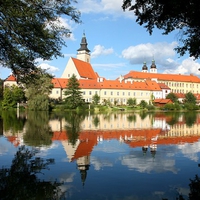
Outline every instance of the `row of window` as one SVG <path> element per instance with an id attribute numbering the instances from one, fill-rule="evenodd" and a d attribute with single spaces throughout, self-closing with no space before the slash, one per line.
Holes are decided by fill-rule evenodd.
<path id="1" fill-rule="evenodd" d="M 185 85 L 186 88 L 190 87 L 191 88 L 195 88 L 195 84 L 191 83 L 192 84 L 184 83 L 178 83 L 174 82 L 176 83 L 170 82 L 162 82 L 165 84 L 170 87 L 184 87 Z M 198 88 L 198 84 L 196 84 L 196 88 Z"/>
<path id="2" fill-rule="evenodd" d="M 144 95 L 148 96 L 151 94 L 148 92 L 144 93 L 146 92 L 132 92 L 134 93 L 129 92 L 125 93 L 127 92 L 117 92 L 109 91 L 111 92 L 105 91 L 103 93 L 104 96 L 111 94 L 109 95 L 111 96 L 116 94 L 118 96 L 126 96 L 126 94 L 129 96 L 146 96 Z M 83 91 L 83 95 L 94 95 L 99 93 L 96 91 Z M 159 96 L 163 93 L 160 92 L 155 92 L 154 95 Z"/>

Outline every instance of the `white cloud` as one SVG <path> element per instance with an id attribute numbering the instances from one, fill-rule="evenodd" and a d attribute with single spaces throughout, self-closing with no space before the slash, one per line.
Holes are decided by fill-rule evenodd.
<path id="1" fill-rule="evenodd" d="M 156 63 L 163 63 L 163 60 L 168 63 L 172 61 L 168 58 L 173 57 L 175 56 L 175 52 L 174 49 L 177 44 L 176 42 L 168 43 L 158 43 L 154 44 L 148 43 L 144 44 L 140 44 L 136 46 L 131 46 L 126 49 L 122 51 L 122 57 L 128 60 L 132 64 L 140 64 L 144 62 L 144 61 L 149 62 L 153 59 L 155 59 Z"/>
<path id="2" fill-rule="evenodd" d="M 174 74 L 189 74 L 200 75 L 200 70 L 199 72 L 200 66 L 200 65 L 197 61 L 192 58 L 188 58 L 184 60 L 183 60 L 181 64 L 175 68 L 170 68 L 165 70 L 163 73 Z"/>
<path id="3" fill-rule="evenodd" d="M 124 12 L 122 8 L 123 7 L 121 7 L 123 3 L 122 0 L 83 0 L 85 1 L 78 2 L 77 6 L 81 13 L 87 13 L 85 14 L 91 13 L 95 13 L 95 14 L 99 13 L 108 14 L 115 16 L 126 16 L 132 18 L 133 18 L 134 14 L 133 12 L 128 12 L 130 11 Z"/>
<path id="4" fill-rule="evenodd" d="M 105 47 L 100 45 L 96 45 L 94 48 L 94 50 L 91 54 L 92 59 L 93 58 L 97 57 L 101 55 L 108 55 L 113 53 L 114 52 L 113 48 L 106 49 Z"/>
<path id="5" fill-rule="evenodd" d="M 40 67 L 41 69 L 48 70 L 46 71 L 50 73 L 53 74 L 57 71 L 59 71 L 59 69 L 57 67 L 49 65 L 48 63 L 42 63 L 37 67 Z"/>

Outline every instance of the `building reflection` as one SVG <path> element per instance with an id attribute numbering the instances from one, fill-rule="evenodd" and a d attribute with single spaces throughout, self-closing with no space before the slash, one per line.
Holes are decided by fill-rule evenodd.
<path id="1" fill-rule="evenodd" d="M 135 114 L 109 114 L 89 115 L 79 122 L 80 129 L 77 140 L 72 144 L 70 142 L 68 134 L 65 128 L 69 122 L 64 119 L 54 119 L 49 121 L 49 125 L 53 133 L 52 141 L 60 141 L 64 148 L 69 162 L 77 162 L 77 168 L 80 172 L 82 183 L 84 185 L 90 165 L 90 156 L 95 146 L 105 141 L 116 140 L 127 145 L 131 148 L 140 148 L 144 156 L 149 151 L 154 158 L 156 155 L 157 149 L 157 145 L 165 145 L 191 143 L 197 142 L 200 138 L 200 133 L 199 129 L 200 123 L 200 115 L 197 114 L 193 124 L 189 126 L 186 123 L 186 119 L 183 114 L 174 116 L 163 113 L 157 113 L 154 115 L 148 115 L 144 118 L 141 118 L 139 114 L 133 113 Z M 10 135 L 9 131 L 4 131 L 4 134 L 11 143 L 19 145 L 23 142 L 23 134 Z M 21 136 L 19 140 L 19 136 Z"/>

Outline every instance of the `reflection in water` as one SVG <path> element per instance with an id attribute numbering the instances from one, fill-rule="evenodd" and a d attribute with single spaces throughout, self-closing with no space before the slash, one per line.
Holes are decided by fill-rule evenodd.
<path id="1" fill-rule="evenodd" d="M 49 159 L 45 160 L 39 157 L 35 157 L 36 153 L 39 153 L 35 150 L 30 150 L 23 146 L 17 151 L 13 160 L 10 168 L 3 167 L 0 171 L 0 194 L 1 200 L 20 199 L 61 199 L 62 195 L 61 190 L 58 188 L 62 185 L 56 181 L 46 181 L 38 179 L 36 175 L 40 173 L 43 170 L 48 168 L 50 164 L 54 164 L 54 159 Z"/>
<path id="2" fill-rule="evenodd" d="M 28 145 L 37 147 L 40 146 L 47 146 L 51 145 L 52 141 L 51 138 L 52 140 L 53 133 L 50 126 L 49 125 L 49 116 L 48 112 L 30 112 L 32 111 L 28 112 L 28 116 L 27 121 L 25 125 L 25 133 L 23 137 L 24 143 Z"/>
<path id="3" fill-rule="evenodd" d="M 27 121 L 20 139 L 21 144 L 25 143 L 34 146 L 44 146 L 48 145 L 47 151 L 51 148 L 55 148 L 52 144 L 62 144 L 62 149 L 67 157 L 68 169 L 71 165 L 75 171 L 72 172 L 73 176 L 71 181 L 75 184 L 76 178 L 76 172 L 78 172 L 78 181 L 76 185 L 80 184 L 80 178 L 85 190 L 91 188 L 91 195 L 98 193 L 95 184 L 97 177 L 102 180 L 102 185 L 96 186 L 106 193 L 104 197 L 108 199 L 112 199 L 107 197 L 115 192 L 110 186 L 116 187 L 115 193 L 122 195 L 118 199 L 123 199 L 122 196 L 125 198 L 126 194 L 121 194 L 121 188 L 117 186 L 116 177 L 120 180 L 118 185 L 123 184 L 129 194 L 131 190 L 130 185 L 134 185 L 134 190 L 137 194 L 135 198 L 142 199 L 137 197 L 138 193 L 144 194 L 140 185 L 144 184 L 143 180 L 149 180 L 145 195 L 153 194 L 162 199 L 159 195 L 162 194 L 166 197 L 165 192 L 170 188 L 163 188 L 160 184 L 155 182 L 157 188 L 153 188 L 154 185 L 150 183 L 152 178 L 154 179 L 161 176 L 163 179 L 167 177 L 166 182 L 161 184 L 171 184 L 170 180 L 177 181 L 173 178 L 191 166 L 183 167 L 190 161 L 198 162 L 199 158 L 200 146 L 199 140 L 200 136 L 199 128 L 200 120 L 199 112 L 191 116 L 186 113 L 154 113 L 150 114 L 146 113 L 114 113 L 87 115 L 74 112 L 69 112 L 63 117 L 54 115 L 49 121 L 49 115 L 38 113 L 35 115 L 28 114 Z M 176 160 L 176 153 L 187 159 L 185 163 Z M 86 199 L 87 196 L 81 197 L 74 191 L 74 199 Z M 93 196 L 93 199 L 102 199 L 102 196 Z M 8 136 L 8 135 L 5 130 L 3 135 Z M 134 199 L 134 195 L 128 197 Z M 177 162 L 182 163 L 177 166 Z M 66 168 L 62 166 L 58 169 Z M 145 175 L 145 178 L 139 178 Z M 80 191 L 79 187 L 76 191 Z M 151 199 L 155 199 L 154 195 Z M 186 175 L 183 172 L 182 176 Z M 64 179 L 64 174 L 61 179 Z M 51 153 L 55 151 L 51 150 Z"/>

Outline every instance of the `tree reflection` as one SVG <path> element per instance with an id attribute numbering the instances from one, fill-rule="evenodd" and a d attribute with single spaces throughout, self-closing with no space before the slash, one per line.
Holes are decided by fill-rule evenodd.
<path id="1" fill-rule="evenodd" d="M 49 125 L 49 113 L 40 111 L 41 112 L 30 112 L 32 111 L 28 112 L 28 117 L 27 122 L 25 126 L 26 130 L 25 134 L 23 138 L 25 143 L 32 146 L 40 146 L 44 145 L 46 146 L 51 145 L 52 141 L 51 138 L 52 140 L 53 133 L 50 126 Z"/>
<path id="2" fill-rule="evenodd" d="M 100 122 L 99 118 L 96 114 L 93 118 L 93 123 L 95 127 L 98 127 Z"/>
<path id="3" fill-rule="evenodd" d="M 191 127 L 196 121 L 197 117 L 197 113 L 195 112 L 186 112 L 188 113 L 184 113 L 184 117 L 186 125 L 189 127 Z"/>
<path id="4" fill-rule="evenodd" d="M 178 123 L 178 120 L 181 114 L 181 113 L 176 112 L 172 112 L 172 114 L 170 111 L 169 113 L 165 113 L 167 123 L 170 125 L 174 125 L 174 124 Z"/>
<path id="5" fill-rule="evenodd" d="M 134 114 L 132 115 L 128 115 L 127 118 L 128 122 L 136 122 L 136 115 Z"/>
<path id="6" fill-rule="evenodd" d="M 14 109 L 13 111 L 2 111 L 1 116 L 2 114 L 3 122 L 3 127 L 4 131 L 7 131 L 12 130 L 13 133 L 15 133 L 19 131 L 22 131 L 24 127 L 25 121 L 26 123 L 26 118 L 23 116 L 22 116 L 18 118 L 17 117 L 17 113 Z"/>
<path id="7" fill-rule="evenodd" d="M 41 199 L 61 199 L 61 195 L 59 187 L 63 184 L 53 181 L 55 182 L 46 181 L 38 179 L 36 175 L 44 169 L 48 169 L 49 165 L 54 163 L 54 159 L 49 159 L 45 160 L 39 157 L 35 157 L 37 150 L 30 150 L 23 146 L 22 145 L 16 153 L 10 168 L 4 168 L 0 169 L 0 196 L 1 200 L 20 199 L 34 199 L 32 200 Z"/>
<path id="8" fill-rule="evenodd" d="M 65 116 L 66 122 L 67 120 L 66 129 L 68 137 L 68 141 L 73 145 L 75 145 L 78 138 L 79 137 L 80 127 L 81 122 L 84 120 L 85 116 L 85 115 L 80 113 L 74 112 L 69 112 L 68 115 Z"/>

